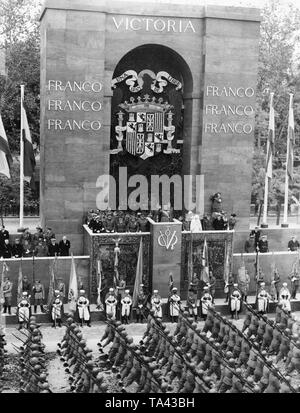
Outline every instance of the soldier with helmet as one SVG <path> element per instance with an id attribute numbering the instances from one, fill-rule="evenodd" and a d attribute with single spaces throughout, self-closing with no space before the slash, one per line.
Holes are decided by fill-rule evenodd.
<path id="1" fill-rule="evenodd" d="M 88 327 L 91 327 L 90 320 L 90 312 L 89 301 L 87 297 L 86 298 L 85 290 L 80 290 L 79 292 L 79 296 L 77 302 L 77 307 L 78 315 L 81 325 L 83 326 L 84 321 Z"/>
<path id="2" fill-rule="evenodd" d="M 177 288 L 175 286 L 172 290 L 172 295 L 171 295 L 169 300 L 170 306 L 170 314 L 172 321 L 173 322 L 177 322 L 180 311 L 180 303 L 181 299 L 177 292 Z"/>
<path id="3" fill-rule="evenodd" d="M 241 305 L 242 295 L 239 289 L 238 290 L 238 285 L 239 284 L 235 283 L 233 285 L 233 290 L 230 296 L 229 304 L 230 306 L 231 317 L 233 320 L 234 316 L 236 320 L 237 319 L 239 318 L 238 315 L 240 313 L 241 309 Z"/>
<path id="4" fill-rule="evenodd" d="M 196 322 L 197 321 L 198 311 L 198 304 L 197 293 L 194 289 L 190 288 L 188 292 L 187 301 L 187 305 L 189 314 L 192 318 L 193 316 Z"/>
<path id="5" fill-rule="evenodd" d="M 209 290 L 209 287 L 207 286 L 204 287 L 204 292 L 201 298 L 201 313 L 203 318 L 205 319 L 207 318 L 208 310 L 209 308 L 213 306 L 213 299 L 211 295 L 208 290 Z"/>
<path id="6" fill-rule="evenodd" d="M 142 322 L 143 322 L 144 316 L 144 312 L 143 312 L 146 307 L 147 299 L 147 297 L 144 291 L 144 284 L 140 284 L 140 288 L 137 297 L 136 315 L 136 319 L 137 323 Z"/>
<path id="7" fill-rule="evenodd" d="M 154 312 L 154 316 L 158 318 L 158 319 L 162 319 L 162 301 L 161 297 L 158 293 L 158 290 L 154 290 L 151 299 L 151 308 Z"/>
<path id="8" fill-rule="evenodd" d="M 121 300 L 121 321 L 126 324 L 128 324 L 129 320 L 132 303 L 132 299 L 129 293 L 131 292 L 127 289 L 126 288 L 124 296 Z"/>
<path id="9" fill-rule="evenodd" d="M 109 290 L 107 294 L 105 299 L 106 311 L 106 315 L 113 320 L 117 319 L 116 318 L 116 310 L 118 301 L 113 288 L 109 288 Z"/>
<path id="10" fill-rule="evenodd" d="M 22 294 L 22 295 L 21 299 L 18 304 L 17 315 L 18 313 L 19 328 L 17 329 L 21 330 L 23 328 L 23 324 L 24 324 L 28 327 L 31 309 L 30 300 L 27 292 L 25 290 Z"/>
<path id="11" fill-rule="evenodd" d="M 271 298 L 268 292 L 266 291 L 265 286 L 265 282 L 263 282 L 262 281 L 260 290 L 257 295 L 257 308 L 259 313 L 261 314 L 265 314 L 268 310 L 268 306 L 270 298 Z"/>

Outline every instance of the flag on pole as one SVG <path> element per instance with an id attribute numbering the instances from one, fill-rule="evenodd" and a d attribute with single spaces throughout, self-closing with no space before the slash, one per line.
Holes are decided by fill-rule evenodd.
<path id="1" fill-rule="evenodd" d="M 169 281 L 168 286 L 169 284 L 169 290 L 171 294 L 174 284 L 173 275 L 171 272 L 169 275 Z"/>
<path id="2" fill-rule="evenodd" d="M 99 308 L 100 310 L 104 310 L 103 305 L 101 301 L 101 293 L 102 275 L 101 260 L 98 260 L 97 263 L 97 278 L 98 282 L 97 295 L 97 308 Z"/>
<path id="3" fill-rule="evenodd" d="M 52 265 L 50 263 L 50 278 L 48 295 L 47 304 L 49 308 L 51 306 L 54 295 L 55 286 L 56 282 L 55 272 L 57 263 L 57 257 L 56 257 L 53 262 Z"/>
<path id="4" fill-rule="evenodd" d="M 267 148 L 266 163 L 266 171 L 267 177 L 271 179 L 272 177 L 272 165 L 274 152 L 275 134 L 275 116 L 273 104 L 273 99 L 274 93 L 270 93 L 270 108 L 269 119 L 268 140 Z"/>
<path id="5" fill-rule="evenodd" d="M 142 284 L 143 278 L 143 249 L 142 236 L 140 239 L 140 243 L 138 257 L 137 264 L 135 281 L 133 295 L 132 300 L 133 302 L 132 307 L 136 307 L 137 305 L 137 299 L 139 291 L 140 284 Z"/>
<path id="6" fill-rule="evenodd" d="M 0 112 L 0 173 L 5 175 L 8 178 L 10 178 L 10 167 L 13 161 L 10 151 L 6 134 L 3 123 L 2 118 Z"/>
<path id="7" fill-rule="evenodd" d="M 287 157 L 287 173 L 290 180 L 293 181 L 293 171 L 294 159 L 294 155 L 293 151 L 295 142 L 294 121 L 293 104 L 293 94 L 290 94 L 289 110 L 288 127 L 288 138 L 287 136 L 288 141 L 287 150 L 288 150 Z"/>
<path id="8" fill-rule="evenodd" d="M 17 293 L 17 297 L 18 303 L 22 298 L 23 286 L 23 282 L 22 265 L 22 261 L 20 261 L 19 270 L 18 278 Z"/>
<path id="9" fill-rule="evenodd" d="M 69 307 L 70 311 L 76 311 L 76 305 L 78 297 L 78 284 L 77 279 L 76 268 L 74 258 L 72 253 L 72 255 L 71 268 L 69 282 L 69 291 L 68 295 Z"/>
<path id="10" fill-rule="evenodd" d="M 23 172 L 24 180 L 30 184 L 30 186 L 34 188 L 34 172 L 36 164 L 34 153 L 31 136 L 26 112 L 24 105 L 24 100 L 22 100 L 21 111 L 23 129 L 22 130 L 22 136 L 24 147 L 24 168 Z"/>
<path id="11" fill-rule="evenodd" d="M 119 283 L 119 276 L 118 267 L 115 267 L 114 270 L 113 283 L 113 287 L 116 292 L 117 292 L 117 287 Z"/>
<path id="12" fill-rule="evenodd" d="M 208 252 L 208 248 L 206 238 L 204 240 L 204 244 L 202 254 L 202 265 L 201 278 L 203 282 L 208 283 L 209 281 L 209 265 Z"/>
<path id="13" fill-rule="evenodd" d="M 230 269 L 229 253 L 228 242 L 226 242 L 225 251 L 225 259 L 224 276 L 224 280 L 226 286 L 229 283 Z"/>

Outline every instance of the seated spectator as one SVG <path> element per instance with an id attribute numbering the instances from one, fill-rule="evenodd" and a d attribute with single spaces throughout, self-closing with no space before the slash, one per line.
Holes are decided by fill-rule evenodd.
<path id="1" fill-rule="evenodd" d="M 70 248 L 71 245 L 69 240 L 68 240 L 66 236 L 63 236 L 61 241 L 59 243 L 59 255 L 62 256 L 69 256 L 69 252 Z"/>
<path id="2" fill-rule="evenodd" d="M 254 230 L 252 230 L 250 234 L 253 235 L 254 235 L 255 239 L 255 243 L 256 247 L 258 246 L 260 238 L 261 233 L 258 226 L 256 226 Z"/>
<path id="3" fill-rule="evenodd" d="M 27 227 L 22 234 L 20 238 L 20 241 L 23 246 L 24 246 L 25 239 L 26 241 L 27 239 L 28 243 L 31 243 L 32 239 L 32 235 Z"/>
<path id="4" fill-rule="evenodd" d="M 23 242 L 23 256 L 24 258 L 28 257 L 32 257 L 33 255 L 33 249 L 31 245 L 27 239 Z"/>
<path id="5" fill-rule="evenodd" d="M 4 245 L 4 243 L 5 239 L 9 239 L 9 232 L 6 230 L 4 225 L 3 225 L 0 232 L 0 247 Z"/>
<path id="6" fill-rule="evenodd" d="M 295 236 L 292 236 L 292 238 L 288 243 L 288 251 L 297 251 L 300 245 Z"/>
<path id="7" fill-rule="evenodd" d="M 5 259 L 6 258 L 11 258 L 12 256 L 12 247 L 10 243 L 8 238 L 5 238 L 4 240 L 4 244 L 2 245 L 1 252 L 1 257 Z"/>
<path id="8" fill-rule="evenodd" d="M 213 226 L 214 230 L 224 230 L 225 223 L 224 222 L 222 215 L 219 213 L 214 213 Z"/>
<path id="9" fill-rule="evenodd" d="M 269 252 L 268 242 L 267 239 L 267 235 L 263 235 L 259 241 L 258 248 L 259 246 L 259 252 L 264 253 Z"/>
<path id="10" fill-rule="evenodd" d="M 20 242 L 20 239 L 16 237 L 14 245 L 12 247 L 12 253 L 13 257 L 18 258 L 24 257 L 23 256 L 24 250 L 23 246 Z"/>
<path id="11" fill-rule="evenodd" d="M 229 219 L 228 222 L 228 229 L 230 230 L 234 230 L 237 220 L 236 222 L 236 214 L 234 213 L 232 214 L 231 214 Z"/>
<path id="12" fill-rule="evenodd" d="M 40 238 L 37 245 L 36 246 L 34 251 L 34 255 L 37 257 L 46 257 L 48 253 L 47 244 L 46 246 L 46 241 L 43 240 L 43 238 Z"/>
<path id="13" fill-rule="evenodd" d="M 51 241 L 49 245 L 48 246 L 48 256 L 58 256 L 59 254 L 59 247 L 57 243 L 55 238 L 51 238 Z"/>
<path id="14" fill-rule="evenodd" d="M 250 234 L 249 237 L 249 239 L 245 241 L 244 250 L 247 253 L 256 253 L 256 249 L 255 236 L 254 234 Z"/>
<path id="15" fill-rule="evenodd" d="M 35 230 L 37 230 L 33 235 L 32 239 L 33 243 L 35 246 L 38 245 L 39 240 L 41 237 L 42 239 L 44 235 L 43 233 L 43 229 L 39 226 L 35 228 L 37 229 Z"/>
<path id="16" fill-rule="evenodd" d="M 48 247 L 51 243 L 51 239 L 55 238 L 55 235 L 53 231 L 52 232 L 52 228 L 48 227 L 47 226 L 45 233 L 44 232 L 44 237 L 46 240 L 47 245 Z"/>

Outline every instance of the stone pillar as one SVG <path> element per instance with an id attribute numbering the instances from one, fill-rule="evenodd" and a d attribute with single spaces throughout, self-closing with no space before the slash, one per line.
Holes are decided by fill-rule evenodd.
<path id="1" fill-rule="evenodd" d="M 209 197 L 214 193 L 221 191 L 223 200 L 223 209 L 229 213 L 235 212 L 238 217 L 238 229 L 249 227 L 252 168 L 254 140 L 255 105 L 258 62 L 259 18 L 257 10 L 247 9 L 247 13 L 241 8 L 232 9 L 227 12 L 222 8 L 208 6 L 206 12 L 204 42 L 204 53 L 203 116 L 201 154 L 200 154 L 201 174 L 205 175 L 205 210 L 210 211 L 210 204 Z M 222 13 L 226 16 L 222 20 Z"/>
<path id="2" fill-rule="evenodd" d="M 150 274 L 152 277 L 152 290 L 157 289 L 163 299 L 169 296 L 169 275 L 172 271 L 173 276 L 174 286 L 180 291 L 181 259 L 181 254 L 182 224 L 176 220 L 173 222 L 161 222 L 157 223 L 150 219 Z"/>
<path id="3" fill-rule="evenodd" d="M 106 101 L 104 88 L 105 76 L 104 66 L 105 52 L 105 13 L 51 8 L 46 7 L 41 18 L 41 126 L 40 130 L 41 140 L 41 213 L 42 224 L 52 227 L 58 238 L 65 233 L 70 237 L 73 253 L 82 253 L 82 223 L 88 209 L 94 208 L 97 194 L 96 182 L 100 175 L 109 173 L 109 151 L 110 127 L 107 123 L 108 116 L 104 113 L 111 110 Z"/>

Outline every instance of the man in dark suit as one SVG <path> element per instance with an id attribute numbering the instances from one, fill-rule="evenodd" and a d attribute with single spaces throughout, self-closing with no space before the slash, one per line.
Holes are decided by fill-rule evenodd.
<path id="1" fill-rule="evenodd" d="M 68 240 L 66 236 L 63 236 L 61 241 L 59 243 L 59 255 L 62 256 L 69 256 L 69 252 L 70 248 L 71 245 L 69 240 Z"/>
<path id="2" fill-rule="evenodd" d="M 55 238 L 51 238 L 51 241 L 49 245 L 48 246 L 48 256 L 58 256 L 59 254 L 59 247 L 57 243 Z"/>
<path id="3" fill-rule="evenodd" d="M 295 236 L 292 236 L 292 238 L 288 243 L 288 250 L 291 251 L 297 251 L 300 245 Z"/>
<path id="4" fill-rule="evenodd" d="M 260 253 L 264 253 L 269 252 L 268 242 L 267 240 L 267 236 L 265 235 L 263 235 L 259 242 L 258 247 L 259 247 L 259 251 Z"/>
<path id="5" fill-rule="evenodd" d="M 19 238 L 16 238 L 15 241 L 14 245 L 12 247 L 12 255 L 16 258 L 21 258 L 23 256 L 24 250 L 24 249 L 21 243 Z"/>
<path id="6" fill-rule="evenodd" d="M 4 241 L 4 243 L 1 249 L 1 254 L 0 252 L 1 257 L 6 258 L 11 258 L 12 256 L 12 247 L 9 242 L 9 239 L 6 238 Z"/>
<path id="7" fill-rule="evenodd" d="M 254 235 L 255 241 L 255 249 L 258 246 L 260 238 L 261 233 L 258 226 L 256 226 L 254 230 L 251 231 L 250 235 Z"/>

